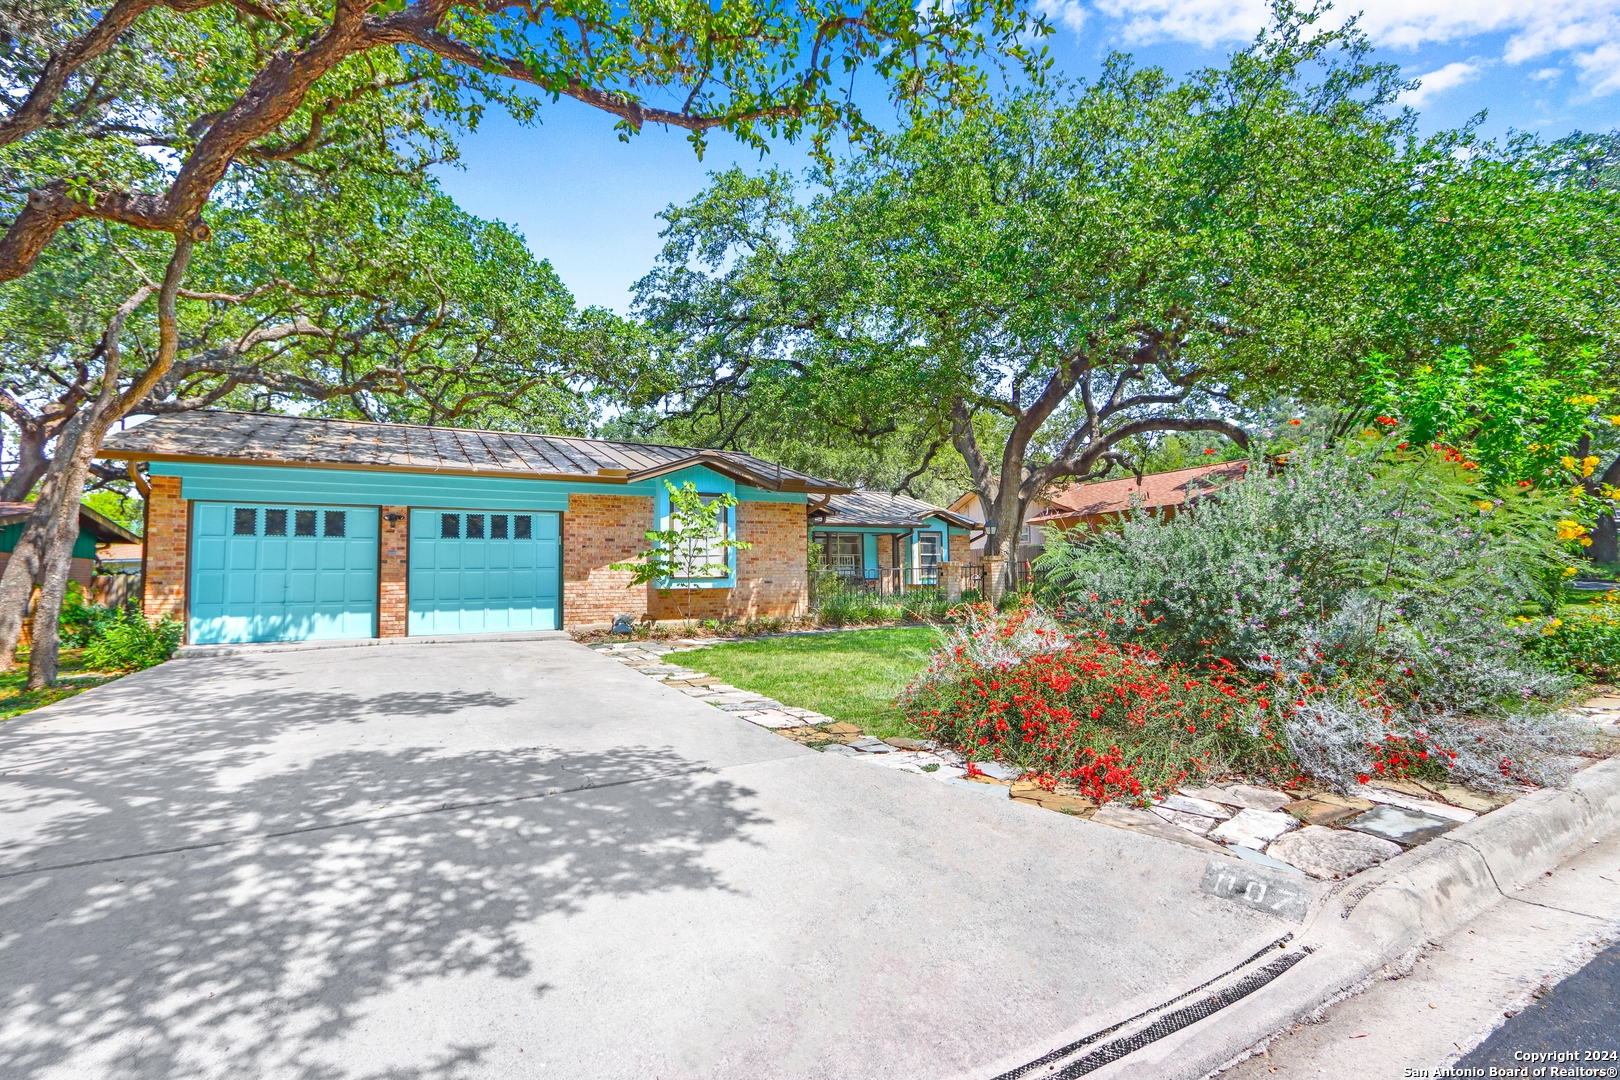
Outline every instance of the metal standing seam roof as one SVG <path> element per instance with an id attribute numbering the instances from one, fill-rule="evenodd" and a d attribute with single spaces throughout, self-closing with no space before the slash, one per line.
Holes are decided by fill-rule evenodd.
<path id="1" fill-rule="evenodd" d="M 1131 476 L 1116 480 L 1076 484 L 1046 496 L 1051 509 L 1028 520 L 1032 524 L 1069 520 L 1105 514 L 1130 512 L 1137 501 L 1147 510 L 1179 505 L 1216 489 L 1225 483 L 1242 478 L 1249 464 L 1245 461 L 1233 461 L 1145 475 L 1139 479 Z"/>
<path id="2" fill-rule="evenodd" d="M 538 434 L 299 417 L 227 411 L 202 411 L 158 417 L 107 438 L 99 456 L 134 461 L 195 461 L 483 475 L 620 483 L 649 479 L 693 465 L 702 465 L 753 486 L 780 491 L 832 494 L 850 491 L 848 487 L 738 452 Z"/>
<path id="3" fill-rule="evenodd" d="M 954 512 L 907 496 L 880 491 L 858 490 L 842 494 L 833 494 L 825 506 L 811 511 L 827 525 L 842 526 L 865 526 L 907 528 L 922 528 L 927 526 L 926 518 L 937 517 L 964 528 L 975 525 L 972 520 Z"/>

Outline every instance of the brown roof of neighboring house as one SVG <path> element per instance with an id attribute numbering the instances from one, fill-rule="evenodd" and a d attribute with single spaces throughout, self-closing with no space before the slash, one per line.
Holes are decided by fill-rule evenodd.
<path id="1" fill-rule="evenodd" d="M 89 507 L 80 505 L 80 529 L 93 535 L 100 542 L 140 542 L 140 538 L 122 526 Z M 0 502 L 0 528 L 25 522 L 35 508 L 35 504 L 30 502 Z"/>
<path id="2" fill-rule="evenodd" d="M 155 418 L 107 439 L 100 456 L 127 460 L 203 461 L 508 476 L 623 484 L 657 477 L 698 464 L 753 486 L 789 492 L 834 493 L 849 491 L 848 487 L 783 467 L 742 452 L 536 434 L 312 418 L 225 411 L 201 411 Z"/>
<path id="3" fill-rule="evenodd" d="M 812 517 L 820 524 L 839 526 L 870 526 L 909 529 L 927 527 L 927 517 L 936 517 L 961 527 L 970 527 L 975 524 L 970 518 L 907 496 L 880 491 L 858 490 L 844 494 L 834 494 L 823 507 L 812 510 Z"/>
<path id="4" fill-rule="evenodd" d="M 140 562 L 143 557 L 143 545 L 139 543 L 117 543 L 106 545 L 97 551 L 97 560 L 103 562 Z"/>
<path id="5" fill-rule="evenodd" d="M 1129 512 L 1137 503 L 1150 510 L 1184 504 L 1189 500 L 1243 476 L 1249 464 L 1245 461 L 1233 461 L 1112 480 L 1078 484 L 1046 493 L 1052 507 L 1049 511 L 1029 519 L 1030 524 L 1050 524 L 1102 515 Z"/>

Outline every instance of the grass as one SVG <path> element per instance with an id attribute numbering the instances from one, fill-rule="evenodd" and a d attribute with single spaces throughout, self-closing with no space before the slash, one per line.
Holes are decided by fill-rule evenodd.
<path id="1" fill-rule="evenodd" d="M 18 650 L 16 665 L 11 671 L 0 673 L 0 720 L 8 719 L 67 698 L 120 677 L 121 673 L 94 672 L 85 674 L 81 649 L 62 649 L 59 655 L 59 681 L 57 686 L 38 691 L 27 691 L 26 686 L 28 675 L 28 650 Z"/>
<path id="2" fill-rule="evenodd" d="M 881 738 L 917 734 L 894 706 L 894 698 L 927 663 L 939 636 L 934 628 L 925 626 L 859 630 L 720 644 L 680 655 L 680 662 L 748 690 L 768 696 L 787 705 L 811 709 L 860 726 L 868 733 Z"/>

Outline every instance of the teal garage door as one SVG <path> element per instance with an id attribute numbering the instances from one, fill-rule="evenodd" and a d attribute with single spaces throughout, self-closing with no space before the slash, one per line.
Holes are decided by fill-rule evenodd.
<path id="1" fill-rule="evenodd" d="M 517 513 L 463 510 L 412 510 L 410 525 L 408 634 L 495 632 L 515 630 L 552 630 L 560 628 L 560 514 L 537 512 Z"/>
<path id="2" fill-rule="evenodd" d="M 378 583 L 378 508 L 198 502 L 195 506 L 191 563 L 190 641 L 205 644 L 356 638 L 375 636 Z"/>

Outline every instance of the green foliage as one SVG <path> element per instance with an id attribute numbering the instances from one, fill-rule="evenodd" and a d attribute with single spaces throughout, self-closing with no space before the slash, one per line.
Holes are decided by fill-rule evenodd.
<path id="1" fill-rule="evenodd" d="M 103 636 L 109 629 L 123 621 L 126 613 L 120 609 L 86 602 L 81 586 L 75 581 L 70 581 L 65 593 L 60 616 L 60 641 L 64 648 L 80 648 Z"/>
<path id="2" fill-rule="evenodd" d="M 678 489 L 666 479 L 664 483 L 669 495 L 670 511 L 665 528 L 648 531 L 645 535 L 651 546 L 631 561 L 609 564 L 612 569 L 630 571 L 633 576 L 627 587 L 643 586 L 650 583 L 661 590 L 678 589 L 688 596 L 707 579 L 724 578 L 732 572 L 732 551 L 750 548 L 752 543 L 734 540 L 728 527 L 729 511 L 738 504 L 734 495 L 705 496 L 688 480 Z"/>
<path id="3" fill-rule="evenodd" d="M 1591 345 L 1577 349 L 1554 366 L 1546 361 L 1543 347 L 1524 339 L 1493 357 L 1477 357 L 1464 347 L 1450 347 L 1439 358 L 1410 368 L 1380 354 L 1369 358 L 1368 406 L 1409 424 L 1409 439 L 1418 445 L 1447 444 L 1477 462 L 1487 481 L 1495 487 L 1521 481 L 1550 486 L 1568 481 L 1563 460 L 1595 423 L 1594 410 L 1606 397 L 1591 390 L 1602 385 Z"/>
<path id="4" fill-rule="evenodd" d="M 1609 591 L 1588 604 L 1566 606 L 1555 615 L 1527 621 L 1524 649 L 1553 670 L 1574 673 L 1595 681 L 1612 682 L 1620 677 L 1620 593 Z"/>
<path id="5" fill-rule="evenodd" d="M 104 490 L 87 493 L 82 499 L 83 504 L 123 526 L 138 536 L 142 534 L 144 523 L 144 502 L 138 498 L 117 490 Z"/>
<path id="6" fill-rule="evenodd" d="M 1201 668 L 1176 664 L 1134 644 L 1116 644 L 1095 631 L 1060 626 L 1027 599 L 1008 614 L 972 608 L 941 644 L 930 665 L 901 698 L 902 710 L 916 726 L 975 760 L 999 760 L 1022 767 L 1047 788 L 1063 782 L 1098 800 L 1169 794 L 1178 784 L 1234 771 L 1286 781 L 1295 776 L 1291 757 L 1272 724 L 1254 724 L 1256 688 L 1229 665 Z"/>
<path id="7" fill-rule="evenodd" d="M 117 620 L 106 626 L 84 648 L 85 665 L 94 670 L 119 671 L 141 670 L 162 663 L 170 658 L 180 643 L 183 628 L 177 620 L 165 619 L 151 624 L 136 610 L 128 609 Z"/>
<path id="8" fill-rule="evenodd" d="M 1534 700 L 1556 700 L 1568 686 L 1519 652 L 1518 614 L 1555 603 L 1568 559 L 1557 538 L 1555 520 L 1567 504 L 1532 490 L 1483 491 L 1474 474 L 1424 452 L 1399 452 L 1385 440 L 1369 439 L 1334 452 L 1307 443 L 1275 471 L 1256 458 L 1246 479 L 1228 485 L 1166 523 L 1135 514 L 1115 532 L 1096 536 L 1073 534 L 1052 539 L 1038 563 L 1050 593 L 1074 619 L 1106 629 L 1112 640 L 1149 646 L 1184 664 L 1228 660 L 1246 669 L 1293 673 L 1321 685 L 1347 682 L 1371 690 L 1379 685 L 1400 708 L 1506 715 Z"/>
<path id="9" fill-rule="evenodd" d="M 796 707 L 812 709 L 838 720 L 859 724 L 867 733 L 878 737 L 911 736 L 918 734 L 895 707 L 895 698 L 926 665 L 940 635 L 933 627 L 888 628 L 788 636 L 759 641 L 721 644 L 683 655 L 688 663 L 737 686 Z"/>

